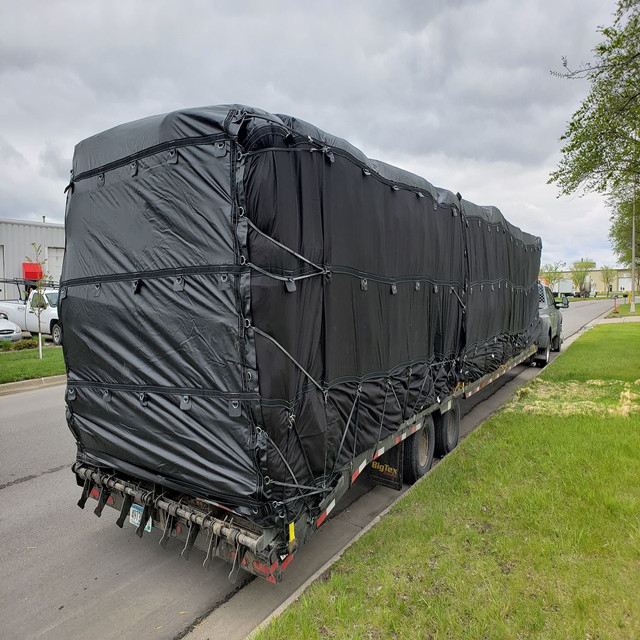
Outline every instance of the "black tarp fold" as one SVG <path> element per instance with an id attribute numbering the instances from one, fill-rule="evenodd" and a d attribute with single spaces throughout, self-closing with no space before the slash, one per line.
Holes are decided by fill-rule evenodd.
<path id="1" fill-rule="evenodd" d="M 67 244 L 63 269 L 61 316 L 65 334 L 70 427 L 78 441 L 78 460 L 219 502 L 266 523 L 275 509 L 292 518 L 305 502 L 317 505 L 320 495 L 310 487 L 331 487 L 336 471 L 400 426 L 401 422 L 450 393 L 461 382 L 478 379 L 532 343 L 538 327 L 537 281 L 541 242 L 508 223 L 495 207 L 480 207 L 403 170 L 368 158 L 352 145 L 299 120 L 237 105 L 179 111 L 122 125 L 81 142 L 76 148 L 66 216 Z"/>

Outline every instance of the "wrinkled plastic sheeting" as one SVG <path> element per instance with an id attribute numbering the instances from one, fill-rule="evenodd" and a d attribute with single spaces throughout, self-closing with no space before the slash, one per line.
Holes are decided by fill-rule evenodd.
<path id="1" fill-rule="evenodd" d="M 78 144 L 67 206 L 67 245 L 63 270 L 61 316 L 65 331 L 64 353 L 68 369 L 69 426 L 78 440 L 78 459 L 190 494 L 214 499 L 264 523 L 275 512 L 291 518 L 304 503 L 316 505 L 340 468 L 398 428 L 402 421 L 449 394 L 460 383 L 485 375 L 532 343 L 538 328 L 536 288 L 541 241 L 508 223 L 495 207 L 479 207 L 404 170 L 368 158 L 352 145 L 297 119 L 234 105 L 180 111 L 123 125 Z"/>

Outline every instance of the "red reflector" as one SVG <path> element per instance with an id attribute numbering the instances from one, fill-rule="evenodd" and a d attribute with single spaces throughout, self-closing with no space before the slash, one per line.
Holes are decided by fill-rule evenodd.
<path id="1" fill-rule="evenodd" d="M 99 498 L 99 492 L 97 488 L 93 488 L 90 493 L 90 497 L 97 499 Z"/>
<path id="2" fill-rule="evenodd" d="M 175 527 L 176 534 L 181 534 L 182 530 L 180 523 L 179 525 L 178 523 Z"/>
<path id="3" fill-rule="evenodd" d="M 112 505 L 114 504 L 114 500 L 112 496 L 109 496 L 108 501 L 107 499 L 107 504 Z"/>

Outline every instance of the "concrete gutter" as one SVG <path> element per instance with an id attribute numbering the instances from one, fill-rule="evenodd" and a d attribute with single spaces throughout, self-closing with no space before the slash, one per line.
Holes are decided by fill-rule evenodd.
<path id="1" fill-rule="evenodd" d="M 14 382 L 0 384 L 0 396 L 2 396 L 47 387 L 64 384 L 67 378 L 66 374 L 59 375 Z"/>

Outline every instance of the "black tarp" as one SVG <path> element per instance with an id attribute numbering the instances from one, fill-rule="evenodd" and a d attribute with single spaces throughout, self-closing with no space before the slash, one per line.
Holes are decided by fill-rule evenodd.
<path id="1" fill-rule="evenodd" d="M 533 342 L 538 325 L 537 282 L 541 242 L 508 223 L 497 209 L 477 206 L 410 173 L 368 158 L 348 143 L 294 118 L 235 105 L 186 110 L 122 125 L 81 142 L 76 148 L 66 214 L 67 243 L 63 271 L 61 314 L 68 379 L 69 425 L 78 442 L 78 460 L 222 503 L 263 522 L 274 509 L 294 516 L 304 500 L 320 501 L 311 488 L 330 486 L 338 469 L 398 428 L 402 421 L 451 392 L 459 382 L 479 378 Z"/>

